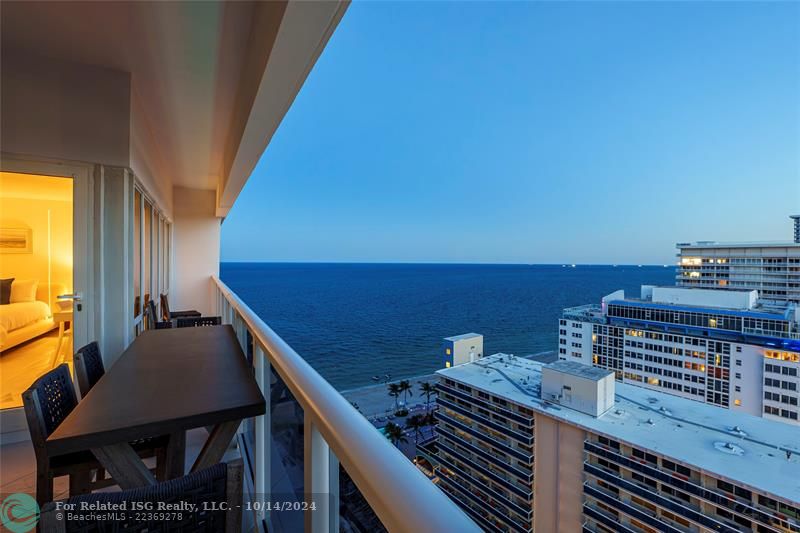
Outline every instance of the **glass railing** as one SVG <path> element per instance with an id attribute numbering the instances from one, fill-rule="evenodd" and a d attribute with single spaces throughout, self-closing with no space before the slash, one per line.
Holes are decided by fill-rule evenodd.
<path id="1" fill-rule="evenodd" d="M 225 324 L 232 325 L 253 369 L 255 377 L 266 399 L 267 413 L 243 424 L 240 429 L 241 451 L 246 464 L 245 493 L 259 530 L 274 532 L 405 531 L 434 532 L 449 531 L 480 532 L 478 525 L 420 471 L 341 395 L 219 279 L 213 277 L 216 311 Z"/>
<path id="2" fill-rule="evenodd" d="M 636 531 L 627 527 L 619 521 L 619 518 L 614 516 L 607 512 L 591 506 L 588 504 L 584 504 L 583 509 L 585 516 L 590 518 L 612 530 L 621 533 L 636 533 Z"/>
<path id="3" fill-rule="evenodd" d="M 507 509 L 502 509 L 498 508 L 498 504 L 503 505 L 503 502 L 495 501 L 476 491 L 465 486 L 454 478 L 443 476 L 439 480 L 454 489 L 471 502 L 476 507 L 486 510 L 491 510 L 493 515 L 496 520 L 505 524 L 520 533 L 525 533 L 531 531 L 530 515 L 527 516 L 528 520 L 524 522 L 521 518 L 514 515 Z"/>
<path id="4" fill-rule="evenodd" d="M 532 478 L 532 469 L 524 470 L 516 467 L 506 458 L 484 450 L 465 439 L 461 439 L 446 429 L 439 426 L 437 430 L 440 436 L 445 438 L 453 443 L 459 444 L 467 450 L 489 462 L 496 467 L 504 470 L 508 473 L 530 482 Z"/>
<path id="5" fill-rule="evenodd" d="M 442 422 L 469 434 L 490 444 L 500 450 L 528 464 L 531 464 L 532 454 L 524 452 L 510 445 L 511 439 L 502 440 L 485 431 L 479 431 L 470 426 L 459 421 L 454 418 L 449 416 L 442 410 L 438 410 L 435 415 L 437 419 Z"/>
<path id="6" fill-rule="evenodd" d="M 513 477 L 487 468 L 472 460 L 465 455 L 457 451 L 451 446 L 440 440 L 437 443 L 439 450 L 448 454 L 454 459 L 459 461 L 463 464 L 467 465 L 483 476 L 491 480 L 498 485 L 524 499 L 528 499 L 532 494 L 532 487 L 529 485 L 524 485 L 520 483 Z M 446 462 L 446 455 L 441 455 L 439 461 Z M 459 471 L 464 472 L 460 468 Z"/>
<path id="7" fill-rule="evenodd" d="M 529 429 L 533 426 L 533 416 L 525 416 L 482 399 L 459 391 L 440 382 L 436 384 L 437 389 L 453 396 L 474 404 L 481 406 L 493 412 L 511 420 Z"/>
<path id="8" fill-rule="evenodd" d="M 467 471 L 446 458 L 442 458 L 441 462 L 451 473 L 456 474 L 459 479 L 477 487 L 481 487 L 482 490 L 490 494 L 492 498 L 500 502 L 507 507 L 514 510 L 521 515 L 526 517 L 530 517 L 532 513 L 532 505 L 530 505 L 530 498 L 524 501 L 529 505 L 522 506 L 512 500 L 510 495 L 504 495 L 490 485 L 474 477 Z M 440 479 L 448 478 L 452 482 L 452 476 L 440 472 Z"/>
<path id="9" fill-rule="evenodd" d="M 492 420 L 469 409 L 458 405 L 441 397 L 437 397 L 437 402 L 440 406 L 444 406 L 454 412 L 471 419 L 487 427 L 504 434 L 528 445 L 532 444 L 533 440 L 533 433 L 525 434 L 514 430 L 510 427 Z"/>
<path id="10" fill-rule="evenodd" d="M 598 487 L 585 483 L 584 486 L 584 494 L 593 498 L 625 514 L 665 533 L 684 533 L 679 528 L 672 527 L 664 522 L 628 503 L 623 501 L 616 496 L 607 493 Z"/>

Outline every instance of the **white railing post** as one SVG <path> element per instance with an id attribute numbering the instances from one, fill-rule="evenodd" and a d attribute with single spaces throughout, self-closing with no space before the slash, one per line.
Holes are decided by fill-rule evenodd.
<path id="1" fill-rule="evenodd" d="M 328 498 L 329 512 L 329 527 L 331 533 L 336 533 L 340 531 L 340 526 L 339 519 L 340 513 L 339 509 L 340 503 L 340 489 L 339 470 L 340 464 L 333 450 L 330 450 L 329 457 L 329 489 L 330 497 Z"/>
<path id="2" fill-rule="evenodd" d="M 328 445 L 321 434 L 315 426 L 309 414 L 305 413 L 304 421 L 304 488 L 306 503 L 309 507 L 305 510 L 304 523 L 304 529 L 306 533 L 332 533 L 330 526 L 329 504 L 330 480 L 330 462 L 331 452 Z"/>
<path id="3" fill-rule="evenodd" d="M 270 470 L 271 460 L 271 423 L 270 370 L 266 354 L 262 346 L 254 340 L 254 350 L 253 355 L 254 359 L 255 377 L 267 404 L 265 414 L 256 418 L 255 423 L 255 452 L 254 456 L 255 488 L 255 497 L 267 502 L 267 495 L 270 485 L 271 474 Z M 259 520 L 268 519 L 265 508 L 261 507 L 258 512 Z"/>

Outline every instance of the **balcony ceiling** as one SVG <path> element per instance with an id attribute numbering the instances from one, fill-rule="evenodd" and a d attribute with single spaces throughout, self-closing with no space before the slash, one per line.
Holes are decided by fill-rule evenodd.
<path id="1" fill-rule="evenodd" d="M 142 118 L 132 117 L 132 124 L 152 141 L 155 180 L 158 184 L 217 190 L 219 215 L 225 216 L 347 6 L 346 2 L 83 2 L 2 2 L 2 44 L 47 57 L 130 72 L 131 76 L 132 110 L 142 109 Z"/>

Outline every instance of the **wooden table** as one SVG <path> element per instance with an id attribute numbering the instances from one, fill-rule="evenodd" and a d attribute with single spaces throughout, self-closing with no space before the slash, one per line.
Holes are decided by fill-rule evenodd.
<path id="1" fill-rule="evenodd" d="M 193 466 L 192 471 L 210 466 L 220 461 L 243 419 L 265 414 L 265 401 L 231 326 L 224 326 L 154 330 L 142 333 L 94 386 L 87 395 L 48 438 L 46 444 L 49 455 L 54 456 L 90 449 L 123 489 L 156 483 L 155 478 L 128 443 L 137 439 L 170 435 L 166 465 L 168 478 L 177 477 L 184 474 L 185 430 L 212 425 L 213 430 Z"/>

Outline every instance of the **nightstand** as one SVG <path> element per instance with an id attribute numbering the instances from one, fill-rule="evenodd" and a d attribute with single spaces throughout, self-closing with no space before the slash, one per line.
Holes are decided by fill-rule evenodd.
<path id="1" fill-rule="evenodd" d="M 64 337 L 72 332 L 73 311 L 71 308 L 53 313 L 53 321 L 57 324 L 59 329 L 57 346 L 53 360 L 53 368 L 59 363 L 59 358 L 60 350 Z M 65 323 L 70 322 L 70 328 L 69 332 L 65 331 Z"/>

